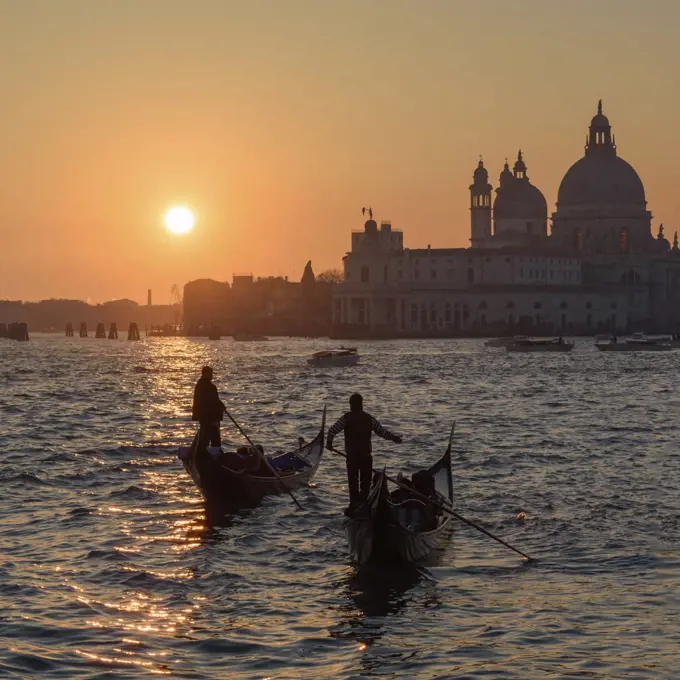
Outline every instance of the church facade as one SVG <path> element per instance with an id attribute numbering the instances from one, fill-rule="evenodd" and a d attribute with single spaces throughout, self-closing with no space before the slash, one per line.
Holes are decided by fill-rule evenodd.
<path id="1" fill-rule="evenodd" d="M 561 183 L 549 233 L 547 203 L 541 191 L 531 183 L 521 150 L 512 170 L 506 162 L 494 192 L 482 160 L 477 165 L 470 188 L 471 248 L 405 248 L 403 234 L 386 221 L 379 226 L 371 214 L 362 231 L 352 233 L 351 251 L 344 256 L 344 282 L 336 286 L 333 297 L 333 331 L 336 336 L 399 337 L 506 334 L 577 334 L 680 331 L 680 251 L 676 232 L 672 246 L 664 235 L 663 225 L 652 235 L 652 216 L 647 207 L 644 186 L 634 169 L 619 156 L 611 127 L 600 103 L 590 125 L 584 155 L 570 167 Z"/>

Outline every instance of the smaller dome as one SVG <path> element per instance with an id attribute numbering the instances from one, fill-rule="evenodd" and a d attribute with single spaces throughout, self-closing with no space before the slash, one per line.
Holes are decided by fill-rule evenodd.
<path id="1" fill-rule="evenodd" d="M 514 176 L 510 170 L 507 160 L 504 165 L 504 168 L 500 175 L 499 180 L 501 187 L 505 185 L 514 180 Z"/>
<path id="2" fill-rule="evenodd" d="M 609 128 L 610 124 L 608 118 L 603 114 L 602 107 L 602 102 L 601 98 L 598 102 L 597 114 L 592 118 L 591 123 L 591 128 Z"/>
<path id="3" fill-rule="evenodd" d="M 480 159 L 477 167 L 474 172 L 473 177 L 475 184 L 486 184 L 488 181 L 488 172 L 483 165 L 483 161 Z"/>
<path id="4" fill-rule="evenodd" d="M 519 150 L 517 160 L 513 168 L 516 177 L 519 173 L 526 174 L 526 165 L 523 160 L 523 155 L 521 150 Z"/>
<path id="5" fill-rule="evenodd" d="M 591 121 L 591 127 L 596 128 L 602 128 L 611 127 L 608 118 L 603 114 L 599 113 L 594 116 Z"/>
<path id="6" fill-rule="evenodd" d="M 368 233 L 373 233 L 377 232 L 377 223 L 374 219 L 370 219 L 365 222 L 365 231 Z"/>
<path id="7" fill-rule="evenodd" d="M 527 181 L 518 181 L 513 179 L 513 183 L 497 190 L 497 195 L 493 207 L 495 219 L 502 218 L 536 219 L 547 220 L 547 202 L 541 191 Z"/>

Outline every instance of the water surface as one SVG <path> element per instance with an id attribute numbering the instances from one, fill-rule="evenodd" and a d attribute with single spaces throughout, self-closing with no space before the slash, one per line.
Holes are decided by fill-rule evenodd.
<path id="1" fill-rule="evenodd" d="M 262 344 L 152 337 L 138 343 L 35 335 L 28 344 L 0 341 L 0 489 L 0 677 L 127 678 L 165 674 L 175 678 L 597 678 L 680 678 L 680 515 L 678 463 L 680 353 L 610 354 L 595 352 L 591 340 L 580 339 L 570 355 L 513 355 L 472 340 L 362 342 L 363 363 L 354 368 L 317 370 L 306 366 L 304 357 L 331 344 L 325 340 L 273 340 Z M 362 391 L 367 409 L 404 438 L 404 444 L 376 444 L 376 461 L 394 472 L 431 464 L 443 453 L 451 424 L 456 421 L 454 468 L 457 510 L 539 559 L 534 565 L 462 525 L 439 563 L 420 570 L 356 571 L 348 562 L 341 517 L 347 494 L 342 460 L 329 455 L 322 463 L 312 488 L 297 492 L 302 512 L 284 495 L 209 527 L 200 496 L 176 458 L 177 447 L 191 441 L 190 404 L 192 387 L 204 363 L 212 363 L 223 398 L 253 437 L 269 451 L 291 447 L 299 434 L 311 439 L 319 428 L 324 404 L 331 420 L 340 416 L 352 391 Z M 243 442 L 226 426 L 222 436 L 235 445 Z"/>

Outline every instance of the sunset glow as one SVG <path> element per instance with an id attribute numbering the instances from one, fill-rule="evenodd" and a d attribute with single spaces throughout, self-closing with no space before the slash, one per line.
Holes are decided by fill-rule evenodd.
<path id="1" fill-rule="evenodd" d="M 167 211 L 164 219 L 166 228 L 173 234 L 184 234 L 189 232 L 193 229 L 195 222 L 195 218 L 193 212 L 188 208 L 184 206 L 176 206 Z"/>

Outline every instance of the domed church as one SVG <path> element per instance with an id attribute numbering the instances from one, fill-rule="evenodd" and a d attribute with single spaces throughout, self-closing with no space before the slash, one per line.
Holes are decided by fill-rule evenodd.
<path id="1" fill-rule="evenodd" d="M 648 210 L 643 183 L 634 168 L 618 155 L 615 139 L 608 118 L 603 114 L 601 100 L 596 115 L 592 118 L 586 142 L 584 156 L 571 166 L 565 175 L 559 187 L 556 211 L 553 215 L 552 237 L 560 246 L 588 254 L 598 255 L 661 252 L 669 249 L 662 246 L 661 251 L 658 242 L 651 234 L 651 214 Z"/>
<path id="2" fill-rule="evenodd" d="M 379 228 L 371 216 L 363 231 L 352 233 L 352 248 L 343 259 L 345 279 L 334 291 L 333 329 L 337 335 L 397 337 L 464 335 L 507 333 L 564 333 L 574 334 L 643 332 L 680 333 L 680 250 L 676 231 L 671 247 L 661 224 L 654 236 L 643 183 L 634 168 L 619 156 L 615 138 L 600 101 L 587 133 L 584 154 L 566 171 L 559 188 L 549 234 L 547 202 L 541 191 L 531 183 L 521 149 L 512 170 L 506 160 L 495 193 L 482 159 L 478 161 L 470 187 L 471 248 L 405 248 L 403 234 L 384 221 Z"/>

